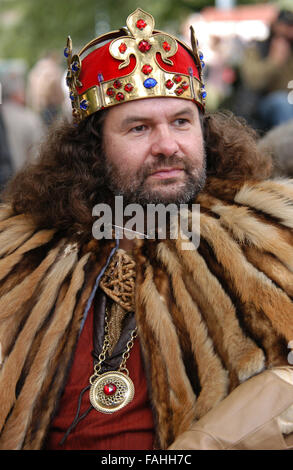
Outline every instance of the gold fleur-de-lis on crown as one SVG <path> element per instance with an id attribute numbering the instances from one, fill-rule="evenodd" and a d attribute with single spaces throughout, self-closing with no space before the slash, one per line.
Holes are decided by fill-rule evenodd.
<path id="1" fill-rule="evenodd" d="M 159 33 L 153 34 L 155 24 L 154 19 L 151 15 L 138 8 L 128 17 L 126 22 L 129 34 L 129 36 L 122 37 L 115 40 L 111 43 L 109 51 L 113 58 L 123 61 L 119 66 L 119 70 L 128 66 L 130 62 L 130 56 L 133 55 L 137 58 L 138 62 L 149 63 L 156 60 L 156 54 L 159 52 L 164 63 L 172 66 L 174 62 L 169 58 L 175 55 L 178 49 L 177 41 L 171 36 L 165 33 Z"/>

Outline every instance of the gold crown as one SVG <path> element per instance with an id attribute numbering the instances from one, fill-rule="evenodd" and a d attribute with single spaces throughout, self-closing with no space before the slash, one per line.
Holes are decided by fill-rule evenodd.
<path id="1" fill-rule="evenodd" d="M 69 36 L 64 54 L 67 58 L 68 70 L 66 79 L 70 92 L 74 118 L 78 122 L 93 113 L 105 108 L 132 100 L 154 97 L 178 97 L 194 101 L 204 110 L 206 94 L 202 76 L 202 70 L 204 65 L 202 53 L 198 49 L 198 45 L 193 28 L 191 27 L 191 48 L 176 38 L 163 32 L 154 30 L 155 22 L 153 16 L 138 8 L 126 20 L 127 27 L 99 36 L 87 44 L 76 54 L 72 55 L 72 42 Z M 89 49 L 93 49 L 82 61 L 81 58 Z M 104 46 L 94 48 L 104 42 Z M 135 57 L 135 64 L 130 61 Z"/>

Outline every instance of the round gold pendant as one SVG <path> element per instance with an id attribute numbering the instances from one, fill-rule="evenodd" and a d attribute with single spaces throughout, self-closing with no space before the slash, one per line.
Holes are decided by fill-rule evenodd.
<path id="1" fill-rule="evenodd" d="M 121 372 L 111 371 L 98 376 L 96 380 L 92 384 L 90 390 L 90 399 L 91 403 L 96 410 L 105 413 L 112 413 L 118 411 L 132 401 L 134 394 L 134 386 L 132 381 L 128 376 Z"/>

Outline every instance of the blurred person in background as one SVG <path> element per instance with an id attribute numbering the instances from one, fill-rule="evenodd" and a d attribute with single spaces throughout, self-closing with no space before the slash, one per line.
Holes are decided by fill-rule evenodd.
<path id="1" fill-rule="evenodd" d="M 258 142 L 258 146 L 261 151 L 270 154 L 273 160 L 274 167 L 273 168 L 273 176 L 278 177 L 288 177 L 293 178 L 293 119 L 292 119 L 282 124 L 276 126 L 264 135 Z"/>
<path id="2" fill-rule="evenodd" d="M 240 38 L 236 36 L 226 38 L 222 38 L 218 36 L 210 36 L 210 55 L 209 62 L 206 68 L 206 72 L 205 76 L 209 87 L 209 110 L 224 109 L 231 109 L 235 99 L 233 94 L 234 90 L 235 82 L 237 79 L 237 71 L 241 62 L 243 54 L 244 46 Z"/>
<path id="3" fill-rule="evenodd" d="M 9 69 L 9 65 L 1 75 L 3 100 L 2 109 L 4 122 L 7 130 L 7 137 L 10 149 L 14 171 L 16 172 L 35 157 L 37 151 L 37 147 L 43 136 L 45 130 L 40 117 L 26 105 L 25 88 L 25 79 L 24 74 L 21 70 Z"/>
<path id="4" fill-rule="evenodd" d="M 288 84 L 293 76 L 293 10 L 281 10 L 276 20 L 272 25 L 269 37 L 266 41 L 258 42 L 246 50 L 241 68 L 241 78 L 247 94 L 243 94 L 243 99 L 249 102 L 250 112 L 264 130 L 268 130 L 274 126 L 293 118 L 293 106 L 288 101 Z"/>
<path id="5" fill-rule="evenodd" d="M 13 167 L 10 150 L 8 142 L 6 130 L 2 114 L 0 111 L 0 190 L 1 192 L 12 175 L 13 171 Z"/>
<path id="6" fill-rule="evenodd" d="M 64 100 L 64 93 L 62 83 L 64 79 L 64 71 L 60 65 L 60 58 L 58 52 L 51 51 L 38 61 L 31 70 L 28 76 L 28 82 L 27 91 L 28 103 L 35 112 L 39 113 L 45 126 L 48 127 L 58 119 L 62 115 L 62 111 Z"/>

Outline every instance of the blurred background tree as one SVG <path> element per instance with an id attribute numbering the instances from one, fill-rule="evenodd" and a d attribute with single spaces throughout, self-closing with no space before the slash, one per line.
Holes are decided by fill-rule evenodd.
<path id="1" fill-rule="evenodd" d="M 156 28 L 166 30 L 174 34 L 180 34 L 180 25 L 189 14 L 200 11 L 204 7 L 215 5 L 215 0 L 148 0 L 147 5 L 138 0 L 18 0 L 0 0 L 0 55 L 1 59 L 12 58 L 23 58 L 30 67 L 43 55 L 53 49 L 62 52 L 65 45 L 67 34 L 72 37 L 74 49 L 78 48 L 94 37 L 110 30 L 119 28 L 125 24 L 126 16 L 138 7 L 145 9 L 156 18 Z M 255 0 L 238 0 L 236 4 L 256 4 Z M 266 3 L 265 0 L 256 3 Z"/>

